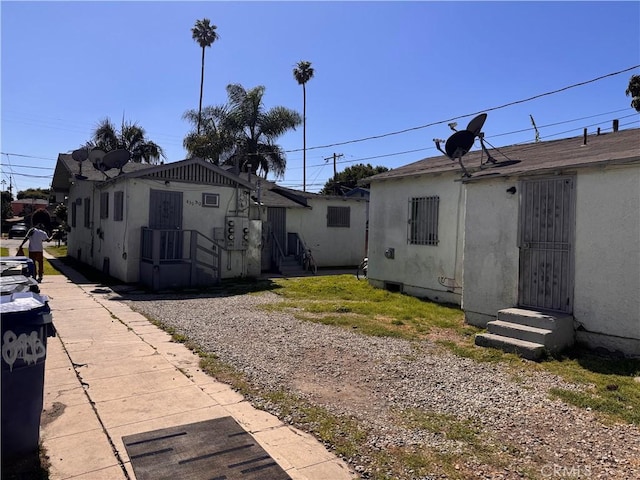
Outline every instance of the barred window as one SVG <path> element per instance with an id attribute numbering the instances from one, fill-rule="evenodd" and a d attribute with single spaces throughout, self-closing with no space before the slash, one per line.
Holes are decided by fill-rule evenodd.
<path id="1" fill-rule="evenodd" d="M 114 194 L 114 221 L 123 221 L 124 202 L 123 191 L 115 191 Z"/>
<path id="2" fill-rule="evenodd" d="M 84 199 L 84 227 L 87 228 L 91 228 L 91 201 L 88 197 Z"/>
<path id="3" fill-rule="evenodd" d="M 344 207 L 328 206 L 327 213 L 327 227 L 343 227 L 350 228 L 350 207 Z"/>
<path id="4" fill-rule="evenodd" d="M 409 206 L 410 210 L 409 221 L 409 243 L 419 245 L 437 245 L 439 241 L 438 236 L 439 196 L 431 196 L 429 197 L 417 197 L 411 198 Z"/>
<path id="5" fill-rule="evenodd" d="M 109 215 L 109 193 L 107 192 L 102 192 L 100 198 L 100 218 L 103 219 L 107 219 Z"/>

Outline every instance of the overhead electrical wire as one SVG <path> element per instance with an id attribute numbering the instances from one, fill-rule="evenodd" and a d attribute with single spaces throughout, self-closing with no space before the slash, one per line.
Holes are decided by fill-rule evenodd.
<path id="1" fill-rule="evenodd" d="M 461 115 L 444 120 L 433 122 L 423 125 L 383 134 L 366 137 L 358 139 L 318 146 L 311 147 L 307 147 L 306 150 L 310 150 L 338 146 L 372 140 L 414 131 L 441 124 L 448 123 L 464 118 L 477 115 L 488 112 L 527 102 L 574 88 L 588 84 L 613 76 L 621 74 L 640 67 L 640 65 L 634 65 L 634 66 L 618 71 L 607 74 L 585 81 L 577 83 L 544 93 L 535 95 L 530 97 L 474 112 Z M 286 153 L 301 151 L 304 149 L 285 150 Z"/>

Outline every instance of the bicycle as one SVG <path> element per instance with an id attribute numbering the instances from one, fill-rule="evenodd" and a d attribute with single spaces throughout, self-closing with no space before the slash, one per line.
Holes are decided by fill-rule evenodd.
<path id="1" fill-rule="evenodd" d="M 303 252 L 303 258 L 302 260 L 304 271 L 308 271 L 314 274 L 314 275 L 317 274 L 317 265 L 314 258 L 313 257 L 309 248 L 307 251 Z"/>
<path id="2" fill-rule="evenodd" d="M 364 258 L 357 267 L 356 276 L 358 280 L 362 277 L 367 279 L 368 261 L 368 257 L 364 257 Z"/>

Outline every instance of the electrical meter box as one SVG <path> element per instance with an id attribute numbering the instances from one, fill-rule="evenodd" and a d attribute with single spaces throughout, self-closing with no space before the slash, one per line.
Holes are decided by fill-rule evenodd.
<path id="1" fill-rule="evenodd" d="M 223 242 L 227 250 L 246 250 L 249 243 L 249 222 L 247 217 L 230 216 L 225 218 L 224 235 Z M 217 232 L 214 231 L 214 237 Z"/>

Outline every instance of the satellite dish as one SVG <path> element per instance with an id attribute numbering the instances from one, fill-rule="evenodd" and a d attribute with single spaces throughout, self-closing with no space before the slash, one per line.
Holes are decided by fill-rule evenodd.
<path id="1" fill-rule="evenodd" d="M 471 132 L 476 136 L 480 135 L 483 126 L 485 122 L 487 117 L 487 113 L 482 113 L 472 119 L 469 123 L 466 129 Z"/>
<path id="2" fill-rule="evenodd" d="M 107 166 L 102 162 L 106 154 L 105 152 L 99 149 L 95 148 L 89 154 L 88 158 L 92 163 L 95 169 L 100 171 L 104 173 L 105 172 L 112 168 Z"/>
<path id="3" fill-rule="evenodd" d="M 125 164 L 129 161 L 131 157 L 130 152 L 125 149 L 118 149 L 109 152 L 105 154 L 102 160 L 102 164 L 109 168 L 115 168 L 120 169 L 120 174 L 122 173 L 122 169 Z"/>
<path id="4" fill-rule="evenodd" d="M 101 161 L 104 156 L 105 156 L 105 152 L 99 149 L 95 148 L 90 151 L 88 155 L 88 159 L 94 164 L 99 160 Z"/>
<path id="5" fill-rule="evenodd" d="M 85 148 L 79 148 L 81 149 L 74 150 L 72 153 L 72 158 L 79 163 L 85 161 L 88 157 L 89 154 L 87 149 Z"/>
<path id="6" fill-rule="evenodd" d="M 475 138 L 475 134 L 467 130 L 462 130 L 451 135 L 445 144 L 445 154 L 451 159 L 457 159 L 467 154 L 473 145 Z"/>
<path id="7" fill-rule="evenodd" d="M 72 152 L 72 156 L 73 160 L 77 161 L 79 165 L 79 173 L 75 174 L 76 179 L 84 180 L 88 178 L 82 174 L 82 162 L 88 158 L 89 153 L 87 148 L 80 148 Z"/>

